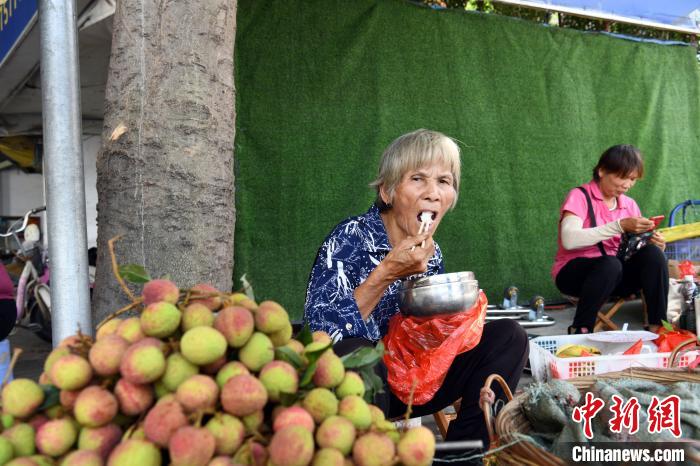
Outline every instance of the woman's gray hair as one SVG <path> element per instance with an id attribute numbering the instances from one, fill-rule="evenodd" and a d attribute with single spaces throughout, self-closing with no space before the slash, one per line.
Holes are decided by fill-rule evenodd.
<path id="1" fill-rule="evenodd" d="M 381 212 L 390 209 L 396 188 L 406 173 L 432 164 L 439 163 L 449 167 L 453 178 L 453 187 L 455 191 L 455 197 L 450 208 L 454 207 L 458 199 L 461 167 L 459 148 L 454 140 L 440 132 L 423 129 L 417 130 L 400 136 L 389 145 L 382 155 L 380 162 L 378 178 L 369 185 L 377 190 L 377 197 L 375 203 Z M 383 186 L 388 196 L 388 204 L 383 201 L 380 191 Z"/>

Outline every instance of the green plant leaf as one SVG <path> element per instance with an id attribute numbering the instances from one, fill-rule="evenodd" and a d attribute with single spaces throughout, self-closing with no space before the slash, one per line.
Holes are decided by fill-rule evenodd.
<path id="1" fill-rule="evenodd" d="M 44 401 L 38 409 L 40 411 L 42 411 L 57 405 L 60 403 L 60 390 L 56 387 L 52 385 L 42 384 L 40 387 L 44 393 Z"/>
<path id="2" fill-rule="evenodd" d="M 380 358 L 374 348 L 366 347 L 361 347 L 342 357 L 341 359 L 346 369 L 355 369 L 370 365 L 376 364 Z"/>
<path id="3" fill-rule="evenodd" d="M 358 371 L 365 385 L 365 390 L 364 399 L 369 403 L 374 403 L 374 399 L 376 395 L 384 392 L 384 385 L 382 380 L 376 373 L 372 367 L 366 366 Z"/>
<path id="4" fill-rule="evenodd" d="M 299 386 L 304 387 L 310 384 L 316 369 L 318 360 L 325 351 L 329 349 L 333 345 L 330 343 L 316 350 L 303 353 L 308 362 L 308 365 L 300 381 Z"/>
<path id="5" fill-rule="evenodd" d="M 346 369 L 356 369 L 368 366 L 373 366 L 379 362 L 382 358 L 384 353 L 384 345 L 380 341 L 376 347 L 361 347 L 342 357 L 341 358 Z"/>
<path id="6" fill-rule="evenodd" d="M 317 364 L 317 360 L 308 365 L 299 383 L 299 387 L 305 387 L 310 384 L 316 369 Z"/>
<path id="7" fill-rule="evenodd" d="M 144 284 L 152 279 L 146 271 L 145 268 L 137 264 L 128 264 L 119 267 L 119 272 L 123 279 L 129 282 L 139 284 Z"/>
<path id="8" fill-rule="evenodd" d="M 384 345 L 382 341 L 379 341 L 375 347 L 375 350 L 379 352 L 380 357 L 383 357 L 385 350 L 385 349 Z"/>
<path id="9" fill-rule="evenodd" d="M 674 329 L 672 325 L 667 321 L 666 320 L 662 320 L 662 324 L 665 329 L 669 331 L 674 331 Z"/>
<path id="10" fill-rule="evenodd" d="M 299 355 L 295 351 L 288 347 L 275 347 L 275 359 L 280 360 L 287 362 L 293 366 L 297 371 L 303 367 L 303 361 Z"/>
<path id="11" fill-rule="evenodd" d="M 290 393 L 280 391 L 280 402 L 282 405 L 287 407 L 293 405 L 299 398 L 299 392 L 295 393 Z"/>
<path id="12" fill-rule="evenodd" d="M 308 322 L 306 322 L 303 327 L 302 329 L 296 337 L 296 339 L 302 343 L 302 345 L 306 346 L 307 345 L 313 341 L 313 338 L 312 333 L 308 324 Z"/>
<path id="13" fill-rule="evenodd" d="M 332 343 L 325 344 L 327 345 L 322 346 L 317 349 L 310 351 L 306 351 L 305 350 L 304 355 L 309 363 L 310 363 L 317 360 L 323 353 L 332 347 Z"/>

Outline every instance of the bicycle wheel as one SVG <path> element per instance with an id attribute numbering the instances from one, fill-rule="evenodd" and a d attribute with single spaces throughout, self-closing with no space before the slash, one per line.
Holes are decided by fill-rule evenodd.
<path id="1" fill-rule="evenodd" d="M 36 324 L 39 327 L 33 330 L 35 334 L 48 343 L 52 343 L 52 332 L 50 316 L 47 318 L 44 311 L 38 303 L 33 299 L 28 310 L 30 317 L 30 323 Z"/>

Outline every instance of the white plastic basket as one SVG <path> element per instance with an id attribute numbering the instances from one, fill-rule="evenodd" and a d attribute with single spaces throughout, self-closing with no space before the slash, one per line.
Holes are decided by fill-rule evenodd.
<path id="1" fill-rule="evenodd" d="M 545 382 L 554 378 L 567 379 L 624 370 L 631 367 L 668 368 L 670 353 L 657 353 L 657 346 L 650 341 L 643 342 L 642 353 L 635 355 L 622 355 L 633 343 L 610 343 L 590 340 L 587 335 L 556 335 L 537 337 L 530 341 L 530 351 L 529 356 L 532 375 L 536 381 Z M 578 344 L 597 347 L 603 354 L 598 356 L 560 358 L 555 356 L 556 351 L 561 347 L 568 344 Z M 696 350 L 679 354 L 677 367 L 684 367 L 689 365 L 700 353 Z"/>

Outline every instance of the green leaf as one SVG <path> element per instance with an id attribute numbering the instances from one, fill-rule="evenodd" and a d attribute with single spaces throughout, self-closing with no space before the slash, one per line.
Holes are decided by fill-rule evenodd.
<path id="1" fill-rule="evenodd" d="M 375 348 L 369 347 L 361 347 L 342 357 L 341 358 L 346 369 L 356 369 L 368 366 L 374 366 L 382 359 L 384 351 L 384 346 L 380 341 Z"/>
<path id="2" fill-rule="evenodd" d="M 289 393 L 280 391 L 280 403 L 284 406 L 290 406 L 294 404 L 299 398 L 299 392 L 295 393 Z"/>
<path id="3" fill-rule="evenodd" d="M 303 353 L 305 357 L 309 363 L 313 362 L 319 359 L 323 353 L 332 347 L 332 343 L 328 343 L 328 344 L 321 346 L 318 348 L 311 351 L 307 350 Z"/>
<path id="4" fill-rule="evenodd" d="M 667 321 L 666 320 L 662 320 L 662 324 L 665 329 L 669 331 L 674 331 L 674 329 L 672 325 Z"/>
<path id="5" fill-rule="evenodd" d="M 129 282 L 139 284 L 144 284 L 152 279 L 146 271 L 145 268 L 137 264 L 128 264 L 119 267 L 119 272 L 123 279 Z"/>
<path id="6" fill-rule="evenodd" d="M 280 360 L 287 362 L 293 366 L 297 370 L 301 369 L 304 365 L 303 361 L 299 355 L 295 351 L 288 347 L 283 346 L 275 348 L 275 359 Z"/>
<path id="7" fill-rule="evenodd" d="M 44 401 L 38 409 L 42 411 L 57 405 L 60 403 L 60 391 L 56 386 L 43 384 L 39 385 L 44 393 Z"/>
<path id="8" fill-rule="evenodd" d="M 313 351 L 305 352 L 304 355 L 308 362 L 308 365 L 305 371 L 299 384 L 302 388 L 303 387 L 309 384 L 315 372 L 318 360 L 325 351 L 331 348 L 332 344 L 330 343 L 323 346 L 318 349 Z"/>
<path id="9" fill-rule="evenodd" d="M 355 369 L 370 365 L 375 364 L 379 361 L 379 357 L 374 348 L 366 347 L 361 347 L 342 357 L 341 359 L 346 369 Z"/>
<path id="10" fill-rule="evenodd" d="M 308 324 L 308 322 L 306 322 L 303 327 L 302 329 L 296 337 L 296 339 L 302 343 L 305 346 L 314 341 L 313 340 L 312 333 Z"/>
<path id="11" fill-rule="evenodd" d="M 317 360 L 316 360 L 309 364 L 304 373 L 299 383 L 299 387 L 305 387 L 310 384 L 316 369 L 317 364 Z"/>
<path id="12" fill-rule="evenodd" d="M 358 371 L 365 385 L 365 390 L 364 399 L 369 403 L 374 403 L 374 399 L 376 395 L 384 392 L 384 385 L 382 380 L 376 373 L 372 367 L 364 367 Z"/>
<path id="13" fill-rule="evenodd" d="M 383 356 L 385 352 L 385 348 L 384 345 L 382 341 L 379 341 L 375 347 L 375 350 L 379 352 L 380 357 L 384 357 Z"/>

